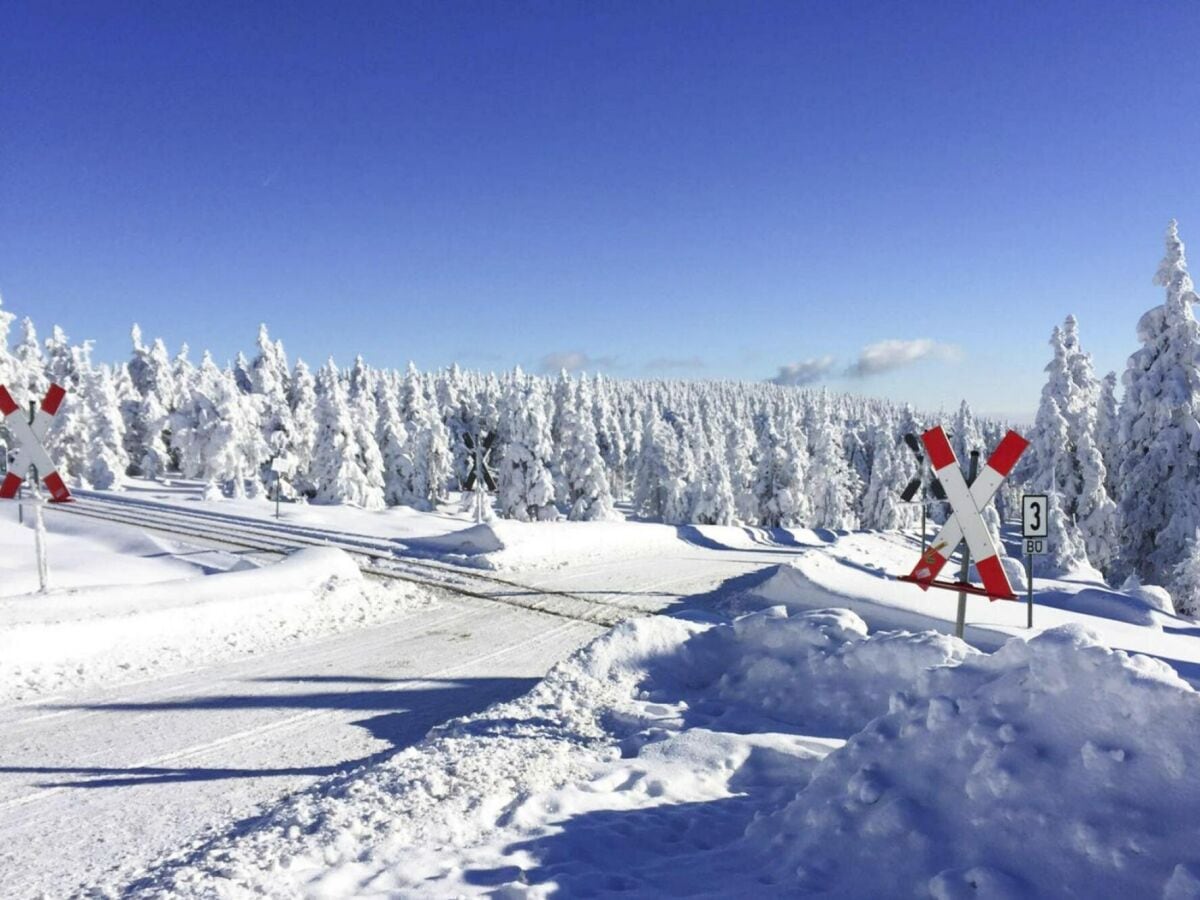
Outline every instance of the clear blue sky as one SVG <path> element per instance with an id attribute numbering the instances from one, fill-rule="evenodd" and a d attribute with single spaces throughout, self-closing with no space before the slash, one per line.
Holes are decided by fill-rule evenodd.
<path id="1" fill-rule="evenodd" d="M 550 354 L 582 354 L 614 375 L 770 378 L 785 364 L 831 356 L 829 386 L 949 407 L 964 395 L 981 411 L 1028 413 L 1035 407 L 1051 326 L 1073 311 L 1100 369 L 1123 367 L 1140 313 L 1161 298 L 1151 283 L 1170 216 L 1200 252 L 1200 7 L 1185 3 L 248 3 L 0 3 L 0 287 L 7 309 L 96 342 L 99 358 L 123 358 L 131 320 L 175 347 L 184 340 L 223 359 L 251 346 L 258 321 L 310 363 L 362 353 L 372 364 L 534 368 Z M 924 338 L 962 348 L 866 378 L 844 375 L 866 344 Z"/>

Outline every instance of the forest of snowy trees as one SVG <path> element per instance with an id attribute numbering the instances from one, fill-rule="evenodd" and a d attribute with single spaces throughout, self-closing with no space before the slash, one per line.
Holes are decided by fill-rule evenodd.
<path id="1" fill-rule="evenodd" d="M 148 342 L 134 325 L 130 358 L 122 365 L 96 363 L 90 343 L 72 344 L 57 326 L 43 342 L 28 317 L 14 335 L 14 316 L 0 307 L 0 380 L 18 397 L 40 397 L 52 380 L 70 392 L 46 440 L 63 473 L 74 484 L 114 490 L 129 477 L 179 476 L 207 482 L 212 496 L 263 496 L 280 470 L 285 498 L 380 509 L 393 504 L 429 509 L 464 483 L 473 457 L 464 435 L 496 432 L 497 514 L 519 520 L 612 518 L 616 502 L 628 503 L 634 515 L 670 523 L 745 524 L 846 529 L 911 529 L 920 520 L 920 507 L 900 502 L 899 491 L 918 469 L 901 436 L 939 423 L 946 426 L 961 461 L 975 448 L 986 456 L 1007 429 L 1003 423 L 975 417 L 965 402 L 954 413 L 929 415 L 890 402 L 764 383 L 613 380 L 598 376 L 534 376 L 516 369 L 501 376 L 449 369 L 431 372 L 373 369 L 360 358 L 347 370 L 330 361 L 314 372 L 260 328 L 254 355 L 220 367 L 207 352 L 195 363 L 185 346 L 172 357 L 161 339 Z M 1200 331 L 1192 307 L 1196 298 L 1174 222 L 1156 280 L 1166 291 L 1165 302 L 1144 314 L 1137 328 L 1142 347 L 1130 357 L 1119 403 L 1115 373 L 1098 380 L 1073 316 L 1052 334 L 1052 359 L 1027 454 L 987 514 L 991 529 L 1019 515 L 1020 491 L 1045 492 L 1051 496 L 1051 554 L 1038 562 L 1044 574 L 1062 574 L 1088 562 L 1113 582 L 1129 578 L 1170 586 L 1181 611 L 1200 612 Z M 946 513 L 931 503 L 934 522 Z"/>

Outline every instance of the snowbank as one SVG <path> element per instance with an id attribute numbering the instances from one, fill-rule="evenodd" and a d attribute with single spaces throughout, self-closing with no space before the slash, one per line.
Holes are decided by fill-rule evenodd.
<path id="1" fill-rule="evenodd" d="M 365 581 L 350 556 L 335 548 L 303 549 L 275 565 L 156 583 L 56 590 L 49 593 L 0 598 L 0 699 L 20 700 L 55 691 L 98 683 L 110 684 L 265 650 L 383 620 L 400 610 L 429 603 L 419 588 L 396 581 L 383 585 Z"/>
<path id="2" fill-rule="evenodd" d="M 969 657 L 957 668 L 932 670 L 914 688 L 894 698 L 891 713 L 873 722 L 818 767 L 812 781 L 787 807 L 749 828 L 746 837 L 777 881 L 829 896 L 1037 897 L 1197 896 L 1200 852 L 1195 840 L 1196 810 L 1200 808 L 1200 772 L 1188 763 L 1200 738 L 1200 697 L 1167 666 L 1152 659 L 1107 649 L 1083 628 L 1066 626 L 1026 642 L 1013 641 L 993 655 Z"/>
<path id="3" fill-rule="evenodd" d="M 885 634 L 867 637 L 865 623 L 847 611 L 824 611 L 793 617 L 777 608 L 717 626 L 666 618 L 644 619 L 620 625 L 556 668 L 526 697 L 436 729 L 425 742 L 378 766 L 323 785 L 278 808 L 263 827 L 159 868 L 150 881 L 154 890 L 183 895 L 347 896 L 362 893 L 546 895 L 558 889 L 571 896 L 600 885 L 640 894 L 713 888 L 725 896 L 748 875 L 678 869 L 678 855 L 737 839 L 754 815 L 782 807 L 806 781 L 814 763 L 870 718 L 887 711 L 889 687 L 910 684 L 927 666 L 952 663 L 974 654 L 966 645 L 942 635 Z M 715 807 L 688 826 L 680 815 L 712 802 Z"/>
<path id="4" fill-rule="evenodd" d="M 849 610 L 827 610 L 793 615 L 778 607 L 717 626 L 657 617 L 620 625 L 556 668 L 528 696 L 435 729 L 426 741 L 377 766 L 325 782 L 279 807 L 258 829 L 232 835 L 157 868 L 139 883 L 145 891 L 185 896 L 457 896 L 539 897 L 618 893 L 627 896 L 927 896 L 938 897 L 1138 896 L 1195 897 L 1200 886 L 1200 849 L 1194 841 L 1195 810 L 1200 807 L 1200 773 L 1188 763 L 1200 738 L 1200 703 L 1195 692 L 1161 662 L 1107 649 L 1085 630 L 1067 626 L 984 655 L 941 633 L 875 633 Z"/>

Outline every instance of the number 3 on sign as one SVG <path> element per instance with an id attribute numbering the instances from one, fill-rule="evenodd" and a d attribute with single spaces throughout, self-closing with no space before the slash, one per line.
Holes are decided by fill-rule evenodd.
<path id="1" fill-rule="evenodd" d="M 1048 523 L 1047 519 L 1048 499 L 1046 495 L 1027 495 L 1022 496 L 1022 534 L 1024 538 L 1045 538 L 1048 534 Z"/>

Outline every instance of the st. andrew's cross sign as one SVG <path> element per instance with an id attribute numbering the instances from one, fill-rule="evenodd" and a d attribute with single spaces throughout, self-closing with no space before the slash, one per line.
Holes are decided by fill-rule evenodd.
<path id="1" fill-rule="evenodd" d="M 497 487 L 493 471 L 491 467 L 490 454 L 496 439 L 496 434 L 492 432 L 477 436 L 470 433 L 463 434 L 463 440 L 467 449 L 473 452 L 474 462 L 472 469 L 463 486 L 466 491 L 474 491 L 477 483 L 482 480 L 485 490 L 494 492 Z"/>
<path id="2" fill-rule="evenodd" d="M 1028 441 L 1012 430 L 1007 433 L 973 483 L 968 486 L 955 454 L 942 428 L 938 425 L 921 435 L 933 469 L 944 489 L 952 509 L 952 515 L 930 546 L 922 555 L 913 571 L 900 580 L 914 582 L 925 591 L 930 587 L 950 588 L 961 592 L 985 595 L 992 599 L 1017 599 L 1000 562 L 998 553 L 982 516 L 982 511 L 1011 471 L 1028 445 Z M 982 588 L 967 583 L 938 581 L 936 577 L 964 538 L 983 583 Z"/>
<path id="3" fill-rule="evenodd" d="M 0 385 L 0 415 L 4 415 L 4 423 L 12 436 L 17 453 L 15 466 L 11 467 L 0 486 L 0 499 L 11 499 L 16 496 L 30 467 L 34 467 L 39 478 L 50 493 L 51 502 L 68 502 L 73 498 L 44 447 L 43 441 L 51 420 L 57 413 L 66 394 L 65 389 L 52 383 L 40 405 L 35 409 L 32 422 L 28 421 L 24 413 L 4 385 Z"/>

